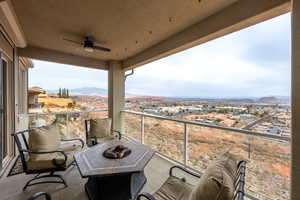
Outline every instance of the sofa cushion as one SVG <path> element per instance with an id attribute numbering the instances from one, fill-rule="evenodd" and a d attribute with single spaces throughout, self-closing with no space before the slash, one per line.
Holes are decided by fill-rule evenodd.
<path id="1" fill-rule="evenodd" d="M 232 200 L 234 194 L 235 186 L 235 181 L 237 174 L 237 160 L 233 155 L 229 153 L 225 153 L 218 159 L 209 166 L 201 177 L 198 183 L 193 190 L 188 200 L 202 200 L 206 199 L 215 200 Z"/>
<path id="2" fill-rule="evenodd" d="M 45 151 L 52 151 L 57 150 L 60 146 L 60 140 L 59 129 L 56 123 L 51 125 L 47 126 L 30 130 L 29 133 L 29 149 L 32 151 L 38 151 L 36 152 Z"/>
<path id="3" fill-rule="evenodd" d="M 111 136 L 111 118 L 107 118 L 103 119 L 92 119 L 90 122 L 90 131 L 91 135 L 96 136 L 94 137 L 101 138 Z"/>
<path id="4" fill-rule="evenodd" d="M 176 177 L 172 176 L 170 176 L 157 192 L 154 195 L 155 199 L 158 200 L 187 200 L 192 191 L 193 187 L 193 186 L 187 183 Z"/>

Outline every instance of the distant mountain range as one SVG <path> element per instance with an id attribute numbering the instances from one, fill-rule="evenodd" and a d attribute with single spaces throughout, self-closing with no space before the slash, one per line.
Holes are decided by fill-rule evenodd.
<path id="1" fill-rule="evenodd" d="M 69 93 L 72 95 L 94 95 L 107 96 L 108 94 L 108 90 L 102 88 L 92 87 L 83 87 L 81 88 L 69 89 Z M 58 90 L 48 90 L 48 93 L 58 93 Z"/>
<path id="2" fill-rule="evenodd" d="M 266 97 L 261 97 L 245 98 L 241 97 L 237 98 L 224 98 L 220 97 L 216 98 L 194 97 L 159 97 L 162 98 L 172 100 L 177 100 L 198 101 L 207 101 L 218 102 L 239 103 L 255 103 L 276 104 L 290 104 L 290 97 L 284 96 L 270 96 Z M 94 87 L 83 87 L 81 88 L 69 89 L 69 93 L 72 95 L 92 95 L 107 96 L 108 94 L 108 90 L 106 89 Z M 140 95 L 130 94 L 126 94 L 127 97 L 140 97 L 144 98 L 151 97 L 156 97 L 154 96 Z M 58 90 L 48 90 L 48 93 L 58 93 Z"/>

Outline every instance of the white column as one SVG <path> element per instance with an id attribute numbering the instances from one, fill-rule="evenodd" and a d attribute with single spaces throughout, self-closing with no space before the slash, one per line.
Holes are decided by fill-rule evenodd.
<path id="1" fill-rule="evenodd" d="M 122 123 L 121 112 L 124 108 L 125 92 L 125 80 L 124 78 L 125 72 L 122 68 L 121 62 L 117 61 L 110 61 L 109 63 L 108 84 L 109 91 L 108 92 L 108 101 L 109 117 L 112 118 L 113 129 L 122 131 Z"/>
<path id="2" fill-rule="evenodd" d="M 300 0 L 293 0 L 292 3 L 292 62 L 292 131 L 291 154 L 291 200 L 299 200 L 300 198 L 300 139 Z"/>

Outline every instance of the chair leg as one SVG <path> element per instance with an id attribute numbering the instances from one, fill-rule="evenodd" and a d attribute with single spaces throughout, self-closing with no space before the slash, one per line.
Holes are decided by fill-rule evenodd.
<path id="1" fill-rule="evenodd" d="M 39 176 L 41 175 L 39 174 L 37 175 L 33 178 L 28 181 L 23 188 L 23 191 L 26 190 L 27 187 L 35 185 L 42 184 L 51 183 L 64 184 L 66 188 L 68 186 L 67 184 L 61 175 L 54 174 L 54 172 L 50 172 L 50 174 L 46 175 Z M 56 181 L 50 181 L 44 180 L 46 181 L 40 181 L 32 183 L 32 182 L 36 180 L 42 179 L 44 178 L 56 178 L 60 180 Z"/>

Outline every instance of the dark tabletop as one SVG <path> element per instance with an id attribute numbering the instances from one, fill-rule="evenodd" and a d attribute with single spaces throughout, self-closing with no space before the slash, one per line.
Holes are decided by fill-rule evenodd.
<path id="1" fill-rule="evenodd" d="M 83 178 L 95 176 L 101 177 L 102 176 L 108 176 L 124 174 L 143 171 L 143 170 L 146 165 L 155 153 L 156 152 L 149 147 L 144 145 L 126 141 L 108 141 L 110 142 L 105 142 L 92 147 L 78 153 L 74 156 L 79 170 Z M 104 157 L 103 153 L 107 148 L 116 146 L 117 145 L 122 145 L 127 147 L 131 149 L 131 154 L 124 158 L 120 159 L 109 159 Z"/>

